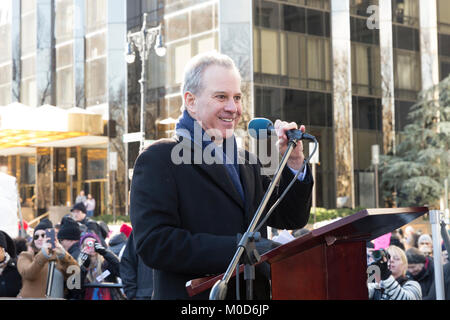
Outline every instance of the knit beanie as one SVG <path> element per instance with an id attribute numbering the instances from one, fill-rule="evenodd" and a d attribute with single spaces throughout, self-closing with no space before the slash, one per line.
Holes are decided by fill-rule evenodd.
<path id="1" fill-rule="evenodd" d="M 120 229 L 120 232 L 125 234 L 128 239 L 130 235 L 130 234 L 132 231 L 132 227 L 131 227 L 128 225 L 124 223 L 124 225 L 123 223 Z"/>
<path id="2" fill-rule="evenodd" d="M 414 247 L 412 247 L 406 251 L 407 261 L 408 259 L 408 264 L 415 264 L 424 263 L 426 262 L 426 258 L 424 254 L 418 249 Z"/>
<path id="3" fill-rule="evenodd" d="M 80 240 L 81 232 L 79 226 L 79 224 L 73 219 L 69 217 L 64 217 L 61 222 L 60 231 L 59 229 L 58 235 L 58 239 L 61 240 Z"/>
<path id="4" fill-rule="evenodd" d="M 74 205 L 70 211 L 79 210 L 86 214 L 87 212 L 86 208 L 84 204 L 85 203 L 79 202 Z"/>
<path id="5" fill-rule="evenodd" d="M 49 219 L 45 218 L 46 219 L 41 220 L 39 224 L 35 227 L 34 232 L 36 232 L 38 230 L 45 230 L 51 228 L 53 228 L 53 224 L 52 223 Z"/>
<path id="6" fill-rule="evenodd" d="M 102 243 L 98 235 L 94 233 L 85 233 L 80 239 L 79 244 L 80 242 L 80 246 L 82 246 L 83 242 L 86 238 L 93 238 L 97 240 L 97 242 L 101 244 Z"/>
<path id="7" fill-rule="evenodd" d="M 426 234 L 424 234 L 422 235 L 418 238 L 418 244 L 419 246 L 421 242 L 423 242 L 432 243 L 432 239 L 430 235 Z"/>
<path id="8" fill-rule="evenodd" d="M 16 256 L 16 250 L 14 242 L 10 236 L 5 232 L 0 230 L 0 247 L 4 248 L 11 258 L 15 258 Z"/>

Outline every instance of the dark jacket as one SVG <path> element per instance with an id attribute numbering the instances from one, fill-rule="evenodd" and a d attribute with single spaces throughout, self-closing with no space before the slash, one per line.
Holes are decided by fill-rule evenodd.
<path id="1" fill-rule="evenodd" d="M 106 252 L 103 255 L 104 260 L 101 266 L 102 272 L 108 270 L 110 274 L 102 281 L 105 282 L 117 283 L 117 277 L 120 277 L 119 261 L 116 255 L 106 248 Z M 81 265 L 81 280 L 82 284 L 81 295 L 85 299 L 87 291 L 92 289 L 84 286 L 86 284 L 90 283 L 87 277 L 88 269 Z M 119 299 L 119 294 L 117 289 L 110 289 L 110 292 L 113 299 Z"/>
<path id="2" fill-rule="evenodd" d="M 127 238 L 125 234 L 124 233 L 120 233 L 111 238 L 111 239 L 109 242 L 109 248 L 119 259 L 120 261 L 120 252 L 127 242 Z"/>
<path id="3" fill-rule="evenodd" d="M 443 267 L 444 285 L 444 294 L 445 300 L 450 300 L 450 263 L 446 263 Z M 436 291 L 435 282 L 433 281 L 429 291 L 429 295 L 423 300 L 436 300 Z"/>
<path id="4" fill-rule="evenodd" d="M 0 275 L 0 297 L 16 297 L 18 294 L 22 286 L 22 280 L 17 268 L 16 262 L 12 259 L 7 262 L 5 267 Z"/>
<path id="5" fill-rule="evenodd" d="M 146 264 L 154 270 L 154 299 L 188 299 L 185 282 L 192 279 L 225 272 L 236 250 L 236 234 L 245 232 L 263 197 L 270 180 L 261 174 L 261 168 L 254 156 L 244 150 L 239 150 L 239 157 L 244 163 L 239 165 L 240 176 L 245 196 L 245 203 L 235 188 L 224 165 L 218 164 L 194 164 L 195 149 L 202 154 L 201 148 L 192 144 L 189 140 L 176 137 L 170 139 L 163 139 L 153 144 L 140 154 L 136 161 L 131 185 L 130 214 L 137 252 Z M 304 182 L 296 181 L 269 219 L 268 224 L 273 227 L 283 229 L 297 229 L 303 227 L 308 222 L 311 203 L 312 178 L 309 167 Z M 284 168 L 278 189 L 276 189 L 266 208 L 266 212 L 294 177 L 289 168 Z M 171 152 L 176 145 L 176 151 L 191 158 L 191 164 L 176 164 L 172 161 Z M 208 299 L 209 290 L 193 298 L 199 299 Z M 269 282 L 256 275 L 255 287 L 259 281 Z M 264 226 L 260 231 L 263 237 L 268 236 Z M 228 290 L 232 295 L 234 290 Z"/>
<path id="6" fill-rule="evenodd" d="M 83 220 L 78 222 L 79 224 L 81 233 L 83 234 L 87 232 L 92 232 L 99 236 L 100 239 L 103 246 L 107 247 L 105 240 L 106 237 L 105 232 L 97 222 L 87 217 L 86 216 Z"/>
<path id="7" fill-rule="evenodd" d="M 77 260 L 79 255 L 80 255 L 80 246 L 79 242 L 75 242 L 68 250 L 69 254 L 76 260 Z"/>
<path id="8" fill-rule="evenodd" d="M 410 275 L 413 279 L 420 283 L 420 284 L 422 291 L 422 299 L 425 300 L 429 300 L 429 297 L 431 293 L 431 289 L 434 282 L 434 265 L 432 259 L 433 258 L 427 257 L 423 268 L 417 275 L 413 276 Z"/>
<path id="9" fill-rule="evenodd" d="M 128 299 L 151 299 L 153 291 L 153 271 L 150 267 L 146 266 L 140 257 L 136 254 L 133 232 L 129 236 L 120 264 L 120 276 L 122 280 L 124 292 Z"/>

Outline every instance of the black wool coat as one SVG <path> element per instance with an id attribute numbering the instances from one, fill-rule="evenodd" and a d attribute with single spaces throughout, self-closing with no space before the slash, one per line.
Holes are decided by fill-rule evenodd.
<path id="1" fill-rule="evenodd" d="M 14 260 L 10 260 L 7 264 L 3 271 L 0 275 L 0 297 L 16 297 L 18 294 L 22 286 L 22 279 L 18 271 L 16 263 Z"/>
<path id="2" fill-rule="evenodd" d="M 245 195 L 245 203 L 241 198 L 223 164 L 195 164 L 194 158 L 202 149 L 187 139 L 176 136 L 174 138 L 158 140 L 138 156 L 134 168 L 130 197 L 130 214 L 135 240 L 136 252 L 143 260 L 145 264 L 154 269 L 154 299 L 189 299 L 185 286 L 186 282 L 192 279 L 225 272 L 236 250 L 236 234 L 245 232 L 263 197 L 270 182 L 269 177 L 261 175 L 261 167 L 255 156 L 244 150 L 239 149 L 238 156 L 244 164 L 239 164 L 240 177 Z M 312 177 L 309 167 L 304 181 L 296 181 L 267 222 L 270 226 L 281 229 L 297 229 L 305 226 L 308 220 L 311 204 Z M 279 184 L 265 210 L 267 211 L 294 177 L 289 168 L 284 168 Z M 173 150 L 185 159 L 190 159 L 192 163 L 175 164 L 171 157 Z M 198 299 L 208 299 L 209 291 L 192 297 Z M 260 231 L 263 237 L 268 237 L 264 226 Z M 257 274 L 255 284 L 260 280 Z"/>

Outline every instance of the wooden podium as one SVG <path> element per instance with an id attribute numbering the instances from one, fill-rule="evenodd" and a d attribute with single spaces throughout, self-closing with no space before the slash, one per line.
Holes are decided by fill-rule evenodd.
<path id="1" fill-rule="evenodd" d="M 271 265 L 272 300 L 306 299 L 368 299 L 366 242 L 393 231 L 412 221 L 428 212 L 428 207 L 406 207 L 408 208 L 367 209 L 354 214 L 312 231 L 261 256 L 261 262 L 266 261 Z M 224 275 L 191 280 L 186 287 L 189 295 L 192 296 L 209 289 Z"/>

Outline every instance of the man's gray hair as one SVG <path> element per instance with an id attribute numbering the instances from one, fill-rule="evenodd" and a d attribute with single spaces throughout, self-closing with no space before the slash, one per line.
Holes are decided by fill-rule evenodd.
<path id="1" fill-rule="evenodd" d="M 235 69 L 238 75 L 240 76 L 240 73 L 233 60 L 228 56 L 220 53 L 216 51 L 210 51 L 208 52 L 199 54 L 195 56 L 189 61 L 184 70 L 184 80 L 181 86 L 181 91 L 183 102 L 181 109 L 182 112 L 184 109 L 184 94 L 187 92 L 191 92 L 194 94 L 199 94 L 203 88 L 202 77 L 203 79 L 203 74 L 207 67 L 214 65 L 220 66 L 231 69 Z"/>

